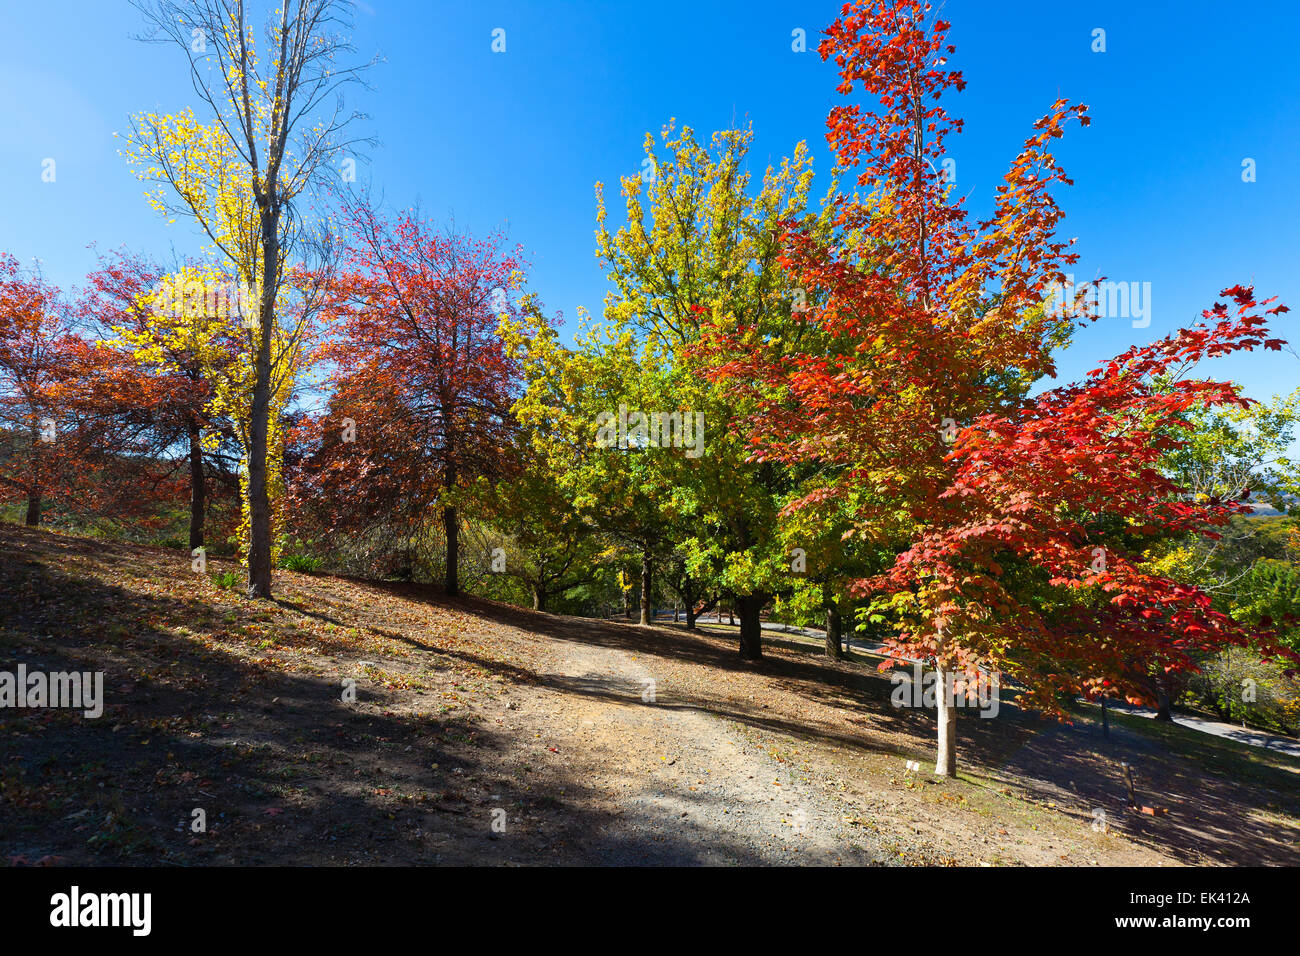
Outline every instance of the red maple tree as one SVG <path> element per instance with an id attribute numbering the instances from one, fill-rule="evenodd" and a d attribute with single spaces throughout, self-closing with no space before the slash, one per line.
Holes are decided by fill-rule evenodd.
<path id="1" fill-rule="evenodd" d="M 1261 347 L 1278 350 L 1283 343 L 1267 333 L 1266 318 L 1288 309 L 1255 300 L 1253 290 L 1239 286 L 1223 291 L 1235 308 L 1219 303 L 1203 313 L 1205 321 L 1107 361 L 1084 381 L 1047 391 L 1009 414 L 984 413 L 958 432 L 949 460 L 956 470 L 930 509 L 923 531 L 887 572 L 862 584 L 864 589 L 889 593 L 925 591 L 926 603 L 904 616 L 908 626 L 886 644 L 893 657 L 941 659 L 954 670 L 991 669 L 1013 676 L 1022 686 L 1021 700 L 1043 711 L 1061 713 L 1062 698 L 1119 694 L 1136 703 L 1152 703 L 1153 688 L 1174 673 L 1196 670 L 1198 656 L 1227 646 L 1253 644 L 1274 655 L 1288 655 L 1266 630 L 1247 628 L 1213 607 L 1208 593 L 1143 569 L 1143 551 L 1156 539 L 1193 533 L 1211 536 L 1233 516 L 1250 510 L 1242 501 L 1195 500 L 1161 469 L 1162 459 L 1184 444 L 1188 410 L 1247 403 L 1234 383 L 1185 376 L 1200 359 Z"/>
<path id="2" fill-rule="evenodd" d="M 63 509 L 89 513 L 98 483 L 89 480 L 96 467 L 91 459 L 107 445 L 102 425 L 78 400 L 80 380 L 93 381 L 100 368 L 91 343 L 78 334 L 73 313 L 58 288 L 47 282 L 38 270 L 25 270 L 14 256 L 0 253 L 0 499 L 25 501 L 25 524 L 37 526 L 50 499 L 56 499 Z"/>
<path id="3" fill-rule="evenodd" d="M 322 513 L 326 526 L 337 531 L 384 527 L 397 539 L 410 541 L 426 519 L 430 502 L 439 510 L 446 544 L 445 590 L 458 593 L 459 525 L 457 493 L 479 476 L 498 476 L 508 465 L 514 422 L 509 410 L 517 394 L 520 370 L 506 354 L 496 330 L 502 314 L 517 314 L 516 291 L 521 283 L 523 263 L 517 251 L 503 250 L 499 236 L 478 240 L 466 235 L 440 231 L 414 214 L 405 214 L 390 223 L 364 199 L 347 207 L 350 242 L 333 285 L 330 312 L 334 327 L 320 356 L 333 366 L 328 411 L 312 425 L 319 437 L 302 448 L 291 495 L 301 509 Z"/>
<path id="4" fill-rule="evenodd" d="M 973 223 L 944 170 L 946 137 L 962 128 L 939 102 L 946 91 L 965 86 L 960 73 L 948 67 L 947 25 L 921 0 L 864 1 L 848 5 L 819 47 L 839 67 L 842 95 L 860 89 L 877 101 L 870 114 L 854 104 L 836 105 L 828 118 L 828 140 L 844 165 L 858 168 L 858 194 L 838 200 L 839 246 L 820 243 L 791 225 L 783 262 L 812 307 L 797 317 L 801 334 L 774 341 L 742 335 L 712 337 L 716 375 L 761 401 L 751 439 L 755 458 L 816 467 L 820 481 L 788 506 L 787 513 L 849 509 L 855 524 L 846 531 L 888 557 L 891 568 L 852 585 L 858 595 L 874 595 L 900 630 L 888 645 L 893 658 L 932 660 L 941 689 L 973 667 L 1006 672 L 1024 684 L 1026 701 L 1056 711 L 1060 692 L 1094 694 L 1107 685 L 1142 699 L 1141 671 L 1192 667 L 1194 649 L 1249 639 L 1234 623 L 1213 611 L 1205 594 L 1137 570 L 1136 540 L 1146 533 L 1213 529 L 1230 508 L 1188 501 L 1158 473 L 1157 463 L 1177 442 L 1177 414 L 1191 407 L 1239 400 L 1231 386 L 1187 379 L 1162 392 L 1153 381 L 1189 360 L 1278 342 L 1267 339 L 1250 290 L 1229 289 L 1241 314 L 1230 320 L 1220 305 L 1209 313 L 1217 323 L 1120 356 L 1087 382 L 1028 399 L 1033 381 L 1055 372 L 1052 351 L 1075 325 L 1077 300 L 1047 309 L 1043 299 L 1077 257 L 1055 233 L 1062 215 L 1052 191 L 1070 182 L 1048 148 L 1072 118 L 1087 125 L 1086 108 L 1059 99 L 1038 123 L 998 187 L 992 215 Z M 956 762 L 954 701 L 939 693 L 937 774 L 952 775 Z M 1097 561 L 1096 549 L 1111 556 L 1104 572 L 1072 573 Z"/>

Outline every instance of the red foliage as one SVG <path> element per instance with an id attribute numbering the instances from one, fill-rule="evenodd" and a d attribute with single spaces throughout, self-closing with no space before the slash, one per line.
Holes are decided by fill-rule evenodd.
<path id="1" fill-rule="evenodd" d="M 221 476 L 228 491 L 236 489 L 232 423 L 214 418 L 207 409 L 216 389 L 208 377 L 213 373 L 187 343 L 164 338 L 161 365 L 136 359 L 131 345 L 101 345 L 94 356 L 103 374 L 75 377 L 78 407 L 91 410 L 104 421 L 113 421 L 137 450 L 135 487 L 143 501 L 177 500 L 188 490 L 192 512 L 190 546 L 203 544 L 203 520 L 210 494 L 205 472 Z M 142 257 L 116 251 L 101 258 L 99 269 L 89 275 L 87 290 L 79 305 L 83 319 L 94 326 L 102 341 L 116 338 L 113 328 L 147 333 L 156 323 L 144 300 L 166 276 L 164 269 Z M 209 364 L 217 354 L 230 363 L 239 360 L 239 331 L 234 327 L 209 342 Z M 202 448 L 201 436 L 215 434 L 221 437 L 216 450 Z"/>
<path id="2" fill-rule="evenodd" d="M 748 333 L 713 335 L 714 374 L 759 403 L 751 437 L 755 458 L 817 466 L 818 486 L 788 506 L 790 512 L 846 502 L 857 518 L 851 531 L 886 553 L 901 550 L 891 570 L 857 583 L 858 592 L 917 597 L 919 605 L 900 604 L 904 630 L 889 646 L 898 657 L 930 657 L 946 668 L 976 664 L 1014 674 L 1034 703 L 1051 711 L 1058 691 L 1091 693 L 1110 682 L 1136 698 L 1148 695 L 1142 672 L 1193 668 L 1197 652 L 1258 639 L 1212 608 L 1207 594 L 1136 570 L 1138 539 L 1212 529 L 1234 511 L 1233 504 L 1192 502 L 1158 472 L 1159 459 L 1178 444 L 1179 415 L 1191 407 L 1242 401 L 1233 386 L 1210 381 L 1180 380 L 1164 391 L 1152 381 L 1198 359 L 1261 346 L 1274 348 L 1250 289 L 1228 289 L 1238 312 L 1216 304 L 1204 324 L 1113 359 L 1083 383 L 1026 399 L 1030 383 L 1054 372 L 1051 347 L 1075 319 L 1043 308 L 1044 295 L 1077 257 L 1055 233 L 1062 215 L 1051 190 L 1070 183 L 1048 148 L 1071 118 L 1087 124 L 1086 108 L 1058 100 L 1038 123 L 998 188 L 993 216 L 975 225 L 938 170 L 946 136 L 962 127 L 938 104 L 943 92 L 964 87 L 961 74 L 948 68 L 947 26 L 920 0 L 850 4 L 820 46 L 822 57 L 837 62 L 844 95 L 860 88 L 878 101 L 871 115 L 854 105 L 835 106 L 828 119 L 828 140 L 844 163 L 858 165 L 858 196 L 840 199 L 837 219 L 843 246 L 832 249 L 791 223 L 783 262 L 813 303 L 800 334 L 774 343 Z M 1107 569 L 1093 572 L 1094 548 L 1104 545 Z"/>
<path id="3" fill-rule="evenodd" d="M 76 331 L 72 313 L 57 288 L 47 283 L 39 273 L 23 270 L 13 256 L 0 253 L 0 500 L 25 500 L 27 524 L 38 524 L 52 497 L 62 509 L 84 513 L 102 509 L 121 487 L 102 480 L 115 462 L 106 452 L 127 450 L 129 441 L 83 400 L 103 379 L 105 363 L 92 344 Z"/>
<path id="4" fill-rule="evenodd" d="M 1137 702 L 1149 700 L 1150 686 L 1143 674 L 1195 670 L 1197 656 L 1226 646 L 1256 643 L 1272 653 L 1293 656 L 1272 644 L 1269 633 L 1246 628 L 1214 608 L 1204 591 L 1139 570 L 1143 542 L 1188 532 L 1208 534 L 1248 507 L 1239 501 L 1194 501 L 1159 469 L 1161 458 L 1182 445 L 1188 409 L 1246 403 L 1233 383 L 1171 377 L 1205 357 L 1261 347 L 1278 350 L 1283 342 L 1268 336 L 1265 318 L 1288 310 L 1267 300 L 1258 304 L 1251 289 L 1238 286 L 1224 291 L 1236 310 L 1220 303 L 1203 313 L 1206 322 L 1143 347 L 1135 347 L 1093 371 L 1083 383 L 1047 391 L 1011 415 L 985 414 L 961 431 L 949 457 L 957 470 L 929 513 L 926 528 L 888 572 L 862 584 L 864 589 L 894 591 L 926 586 L 934 615 L 962 638 L 946 651 L 949 661 L 1007 669 L 1026 681 L 1029 697 L 1044 709 L 1055 709 L 1055 692 L 1094 695 L 1107 686 Z M 1075 603 L 1045 608 L 1039 592 L 1007 582 L 1006 568 L 1015 563 L 1042 571 L 1050 586 L 1083 593 Z M 938 650 L 930 630 L 911 630 L 889 643 L 892 653 L 906 657 L 929 656 Z"/>
<path id="5" fill-rule="evenodd" d="M 517 253 L 502 251 L 498 237 L 482 240 L 438 231 L 410 214 L 388 224 L 364 201 L 348 209 L 352 240 L 334 287 L 330 312 L 336 328 L 320 355 L 334 366 L 329 412 L 320 420 L 320 443 L 307 449 L 292 492 L 300 506 L 314 508 L 335 531 L 389 524 L 412 528 L 426 518 L 430 501 L 438 504 L 447 520 L 455 522 L 454 509 L 448 514 L 455 490 L 479 475 L 498 475 L 505 467 L 514 422 L 509 411 L 517 392 L 520 370 L 506 354 L 496 330 L 501 314 L 517 311 L 512 299 L 522 265 Z"/>

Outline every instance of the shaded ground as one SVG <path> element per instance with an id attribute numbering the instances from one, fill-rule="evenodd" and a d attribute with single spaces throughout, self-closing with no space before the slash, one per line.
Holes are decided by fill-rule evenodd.
<path id="1" fill-rule="evenodd" d="M 1072 725 L 1049 724 L 1005 706 L 995 720 L 964 714 L 959 726 L 966 766 L 959 780 L 942 782 L 906 770 L 906 760 L 932 760 L 932 718 L 889 706 L 890 685 L 866 659 L 828 662 L 807 642 L 769 634 L 767 660 L 742 666 L 729 636 L 554 616 L 473 600 L 446 601 L 433 589 L 276 572 L 276 603 L 250 602 L 191 571 L 189 555 L 0 525 L 0 669 L 104 671 L 107 704 L 99 720 L 70 710 L 0 710 L 0 858 L 17 862 L 223 864 L 515 863 L 1127 864 L 1300 862 L 1300 760 L 1181 729 L 1114 715 L 1109 742 L 1086 715 Z M 1122 761 L 1135 766 L 1139 800 L 1169 812 L 1149 817 L 1127 810 Z M 206 813 L 206 833 L 191 829 L 196 808 Z M 344 680 L 355 681 L 356 703 L 342 700 Z"/>
<path id="2" fill-rule="evenodd" d="M 1223 722 L 1207 716 L 1180 711 L 1174 711 L 1173 720 L 1181 726 L 1265 749 L 1277 750 L 1295 757 L 1300 757 L 1300 740 L 1278 734 Z M 825 631 L 815 628 L 798 627 L 777 622 L 762 621 L 762 629 L 814 639 L 819 646 L 825 639 Z M 1109 706 L 1126 714 L 1154 718 L 1157 712 L 1153 709 L 1138 707 L 1112 701 Z M 701 616 L 699 622 L 707 624 L 721 624 L 718 615 Z M 856 645 L 857 649 L 872 653 L 882 646 L 877 644 Z M 661 619 L 672 620 L 672 612 L 658 612 Z M 735 628 L 735 621 L 728 621 L 730 627 Z"/>
<path id="3" fill-rule="evenodd" d="M 1260 748 L 1277 750 L 1300 758 L 1300 740 L 1264 731 L 1192 714 L 1174 712 L 1172 719 L 1178 724 L 1204 733 L 1226 738 Z M 1131 715 L 1152 718 L 1156 716 L 1156 710 L 1121 704 L 1111 704 L 1116 709 Z"/>

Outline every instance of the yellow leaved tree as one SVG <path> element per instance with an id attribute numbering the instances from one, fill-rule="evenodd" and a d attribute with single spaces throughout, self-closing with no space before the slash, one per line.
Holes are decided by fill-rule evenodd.
<path id="1" fill-rule="evenodd" d="M 341 67 L 336 60 L 354 50 L 347 36 L 350 5 L 342 0 L 285 0 L 261 5 L 242 0 L 135 0 L 151 29 L 146 39 L 177 44 L 186 54 L 192 86 L 207 116 L 201 119 L 193 110 L 135 116 L 125 153 L 143 180 L 152 184 L 147 197 L 162 214 L 187 217 L 199 225 L 215 263 L 246 293 L 228 320 L 243 324 L 248 344 L 246 358 L 218 400 L 241 426 L 244 455 L 245 546 L 251 598 L 271 597 L 274 501 L 283 484 L 281 413 L 293 393 L 309 329 L 329 287 L 335 248 L 329 221 L 311 210 L 333 179 L 352 180 L 356 160 L 346 152 L 363 141 L 347 139 L 345 129 L 360 114 L 344 112 L 341 89 L 358 79 L 359 67 Z M 254 25 L 255 6 L 265 13 L 261 41 Z"/>

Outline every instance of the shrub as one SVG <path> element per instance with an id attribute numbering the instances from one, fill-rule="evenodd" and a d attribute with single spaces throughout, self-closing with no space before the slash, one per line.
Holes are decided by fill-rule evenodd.
<path id="1" fill-rule="evenodd" d="M 212 576 L 212 580 L 215 586 L 222 589 L 229 590 L 238 590 L 244 582 L 244 577 L 239 572 L 231 571 L 227 571 Z"/>
<path id="2" fill-rule="evenodd" d="M 1192 677 L 1188 690 L 1200 703 L 1213 709 L 1225 720 L 1254 726 L 1293 735 L 1300 721 L 1300 682 L 1287 675 L 1285 665 L 1275 661 L 1264 661 L 1258 653 L 1246 648 L 1229 648 L 1202 664 L 1200 673 Z"/>
<path id="3" fill-rule="evenodd" d="M 283 555 L 278 564 L 281 568 L 297 572 L 308 573 L 315 573 L 323 564 L 323 560 L 317 557 L 299 554 Z"/>

